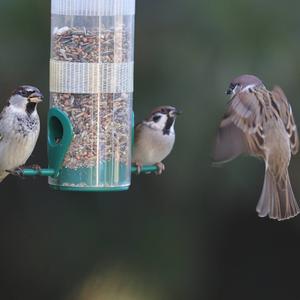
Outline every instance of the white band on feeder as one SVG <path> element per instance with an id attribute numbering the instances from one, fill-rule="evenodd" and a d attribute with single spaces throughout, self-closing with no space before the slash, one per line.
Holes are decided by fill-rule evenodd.
<path id="1" fill-rule="evenodd" d="M 134 64 L 133 62 L 125 63 L 87 63 L 67 62 L 54 60 L 50 60 L 50 91 L 60 93 L 88 94 L 107 93 L 129 93 L 133 92 L 133 74 Z"/>
<path id="2" fill-rule="evenodd" d="M 64 15 L 73 16 L 108 16 L 131 15 L 135 15 L 135 0 L 81 0 L 52 0 L 52 6 L 51 10 L 52 14 Z"/>

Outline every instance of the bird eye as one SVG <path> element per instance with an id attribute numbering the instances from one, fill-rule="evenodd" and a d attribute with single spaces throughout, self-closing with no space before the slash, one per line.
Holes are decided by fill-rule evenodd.
<path id="1" fill-rule="evenodd" d="M 21 90 L 19 93 L 21 96 L 26 97 L 27 96 L 27 92 L 25 90 Z"/>
<path id="2" fill-rule="evenodd" d="M 153 118 L 154 123 L 155 122 L 158 122 L 161 118 L 161 116 L 159 115 L 155 115 Z"/>

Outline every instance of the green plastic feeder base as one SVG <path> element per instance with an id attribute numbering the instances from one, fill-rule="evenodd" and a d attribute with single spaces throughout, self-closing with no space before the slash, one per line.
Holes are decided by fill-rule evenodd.
<path id="1" fill-rule="evenodd" d="M 130 182 L 130 170 L 127 169 L 131 168 L 126 164 L 122 163 L 117 163 L 113 161 L 105 161 L 94 167 L 78 168 L 77 169 L 63 168 L 61 169 L 58 176 L 49 178 L 49 185 L 57 187 L 55 188 L 61 190 L 80 191 L 78 190 L 87 191 L 116 191 L 125 190 L 129 188 Z"/>
<path id="2" fill-rule="evenodd" d="M 83 192 L 114 192 L 127 191 L 129 188 L 129 186 L 115 187 L 80 187 L 64 186 L 60 186 L 49 184 L 50 188 L 51 188 L 58 191 Z"/>

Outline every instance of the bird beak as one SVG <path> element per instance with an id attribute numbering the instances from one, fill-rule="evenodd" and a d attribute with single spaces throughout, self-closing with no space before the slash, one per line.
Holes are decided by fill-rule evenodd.
<path id="1" fill-rule="evenodd" d="M 183 113 L 182 112 L 182 111 L 176 109 L 171 111 L 170 111 L 169 115 L 172 117 L 177 116 Z"/>
<path id="2" fill-rule="evenodd" d="M 37 103 L 42 102 L 43 98 L 43 95 L 42 94 L 38 92 L 35 92 L 31 94 L 28 98 L 28 99 L 30 102 Z"/>
<path id="3" fill-rule="evenodd" d="M 234 91 L 230 88 L 228 88 L 226 92 L 227 95 L 231 95 L 233 92 Z"/>

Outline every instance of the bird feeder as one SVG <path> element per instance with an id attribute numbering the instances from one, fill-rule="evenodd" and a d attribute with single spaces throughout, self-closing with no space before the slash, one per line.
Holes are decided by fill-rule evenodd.
<path id="1" fill-rule="evenodd" d="M 81 190 L 118 190 L 127 189 L 130 184 L 131 170 L 131 138 L 133 75 L 134 30 L 135 0 L 52 0 L 52 12 L 50 75 L 50 107 L 59 109 L 67 115 L 71 123 L 73 134 L 71 143 L 65 155 L 59 176 L 54 178 L 50 177 L 49 182 L 54 188 L 62 189 Z M 58 122 L 54 121 L 58 116 L 54 116 L 49 122 L 51 135 L 49 149 L 50 154 L 56 151 L 56 147 L 60 148 L 63 136 L 63 126 Z"/>
<path id="2" fill-rule="evenodd" d="M 48 149 L 49 169 L 36 170 L 24 170 L 22 174 L 26 176 L 34 175 L 49 176 L 49 185 L 55 189 L 77 191 L 103 191 L 126 190 L 130 186 L 131 172 L 136 170 L 131 164 L 131 150 L 133 135 L 133 114 L 132 110 L 134 51 L 134 28 L 135 0 L 52 0 L 51 15 L 50 101 L 50 108 L 48 116 Z M 148 166 L 141 171 L 155 171 L 156 167 Z"/>

